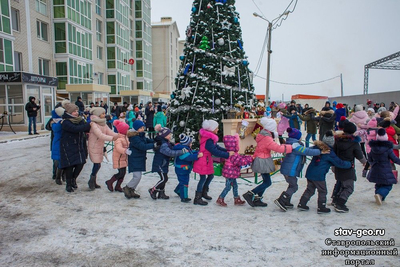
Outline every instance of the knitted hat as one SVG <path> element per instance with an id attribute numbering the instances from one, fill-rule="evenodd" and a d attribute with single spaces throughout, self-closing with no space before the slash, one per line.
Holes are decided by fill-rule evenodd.
<path id="1" fill-rule="evenodd" d="M 345 106 L 341 103 L 337 103 L 339 104 L 336 104 L 336 108 L 339 109 L 344 107 Z"/>
<path id="2" fill-rule="evenodd" d="M 364 110 L 363 109 L 363 105 L 359 104 L 360 105 L 356 105 L 355 108 L 355 112 L 360 111 Z"/>
<path id="3" fill-rule="evenodd" d="M 135 131 L 139 130 L 140 128 L 145 127 L 145 123 L 144 125 L 143 121 L 139 120 L 135 120 L 133 123 L 133 126 L 132 126 Z"/>
<path id="4" fill-rule="evenodd" d="M 355 124 L 347 120 L 346 119 L 343 123 L 343 131 L 346 133 L 350 134 L 354 134 L 356 132 L 357 128 Z"/>
<path id="5" fill-rule="evenodd" d="M 271 132 L 275 132 L 277 127 L 276 121 L 273 119 L 266 117 L 262 117 L 264 118 L 261 118 L 260 122 L 264 129 L 265 129 Z"/>
<path id="6" fill-rule="evenodd" d="M 192 143 L 192 139 L 188 136 L 185 134 L 183 133 L 179 135 L 180 140 L 180 144 L 187 146 L 188 145 L 191 143 Z"/>
<path id="7" fill-rule="evenodd" d="M 223 137 L 223 141 L 225 148 L 227 151 L 231 151 L 238 152 L 239 150 L 239 141 L 240 143 L 239 135 L 237 134 L 233 135 L 226 135 Z"/>
<path id="8" fill-rule="evenodd" d="M 388 128 L 390 125 L 390 121 L 386 120 L 381 120 L 378 125 L 379 126 L 384 128 Z"/>
<path id="9" fill-rule="evenodd" d="M 79 110 L 78 106 L 77 106 L 74 104 L 70 103 L 66 103 L 63 107 L 64 107 L 66 112 L 70 114 L 72 114 L 74 112 Z"/>
<path id="10" fill-rule="evenodd" d="M 139 111 L 139 108 L 137 107 L 135 107 L 134 111 L 137 112 Z"/>
<path id="11" fill-rule="evenodd" d="M 381 128 L 377 131 L 376 140 L 379 141 L 388 141 L 388 136 L 385 130 L 386 129 Z"/>
<path id="12" fill-rule="evenodd" d="M 218 121 L 217 123 L 215 120 L 204 120 L 202 124 L 202 128 L 205 130 L 212 132 L 219 127 Z"/>
<path id="13" fill-rule="evenodd" d="M 281 102 L 278 106 L 278 108 L 282 109 L 286 108 L 286 104 L 283 102 Z"/>
<path id="14" fill-rule="evenodd" d="M 295 128 L 289 128 L 291 127 L 287 128 L 287 131 L 290 138 L 293 138 L 299 140 L 301 139 L 302 134 L 299 130 Z"/>
<path id="15" fill-rule="evenodd" d="M 367 111 L 369 111 L 373 113 L 375 113 L 375 110 L 372 108 L 368 108 Z"/>
<path id="16" fill-rule="evenodd" d="M 333 132 L 329 130 L 330 131 L 327 131 L 322 139 L 322 141 L 326 144 L 331 147 L 333 147 L 335 143 L 335 138 L 334 140 Z"/>
<path id="17" fill-rule="evenodd" d="M 340 119 L 340 120 L 338 124 L 338 128 L 339 130 L 343 130 L 344 126 L 344 122 L 346 119 L 346 117 L 345 116 L 341 116 Z"/>
<path id="18" fill-rule="evenodd" d="M 65 111 L 65 109 L 61 107 L 59 107 L 54 110 L 57 116 L 58 115 L 60 117 L 62 117 Z"/>
<path id="19" fill-rule="evenodd" d="M 90 109 L 90 114 L 94 115 L 98 117 L 100 117 L 101 114 L 105 113 L 105 109 L 101 107 L 94 107 Z"/>
<path id="20" fill-rule="evenodd" d="M 382 112 L 382 111 L 386 111 L 386 107 L 380 107 L 378 110 L 378 114 Z"/>
<path id="21" fill-rule="evenodd" d="M 62 107 L 65 108 L 65 105 L 71 103 L 69 99 L 64 99 L 61 103 Z"/>
<path id="22" fill-rule="evenodd" d="M 123 122 L 119 120 L 115 120 L 113 123 L 113 124 L 116 128 L 118 132 L 119 133 L 125 135 L 126 135 L 129 129 L 129 125 L 124 122 Z"/>
<path id="23" fill-rule="evenodd" d="M 372 128 L 377 127 L 377 121 L 376 117 L 374 117 L 368 121 L 367 126 L 367 127 Z"/>
<path id="24" fill-rule="evenodd" d="M 159 130 L 161 131 L 158 131 L 157 135 L 164 138 L 168 136 L 170 133 L 171 135 L 171 131 L 170 129 L 166 127 L 163 127 Z"/>
<path id="25" fill-rule="evenodd" d="M 127 109 L 128 110 L 133 110 L 133 106 L 134 105 L 130 104 Z"/>

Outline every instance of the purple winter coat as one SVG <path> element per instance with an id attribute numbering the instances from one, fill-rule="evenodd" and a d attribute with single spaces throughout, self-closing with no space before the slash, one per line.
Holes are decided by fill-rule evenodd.
<path id="1" fill-rule="evenodd" d="M 233 179 L 239 178 L 240 174 L 241 167 L 246 165 L 250 165 L 251 164 L 253 160 L 252 156 L 239 155 L 238 153 L 239 149 L 239 135 L 237 134 L 235 135 L 228 135 L 224 136 L 223 140 L 225 147 L 228 152 L 233 151 L 235 152 L 235 154 L 231 156 L 225 161 L 224 166 L 222 172 L 223 177 L 228 178 L 235 178 Z"/>

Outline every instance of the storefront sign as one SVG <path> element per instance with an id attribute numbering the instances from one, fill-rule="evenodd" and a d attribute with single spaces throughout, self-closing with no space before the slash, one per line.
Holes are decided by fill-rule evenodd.
<path id="1" fill-rule="evenodd" d="M 14 83 L 21 82 L 26 83 L 37 84 L 53 86 L 58 86 L 58 79 L 54 77 L 45 76 L 27 73 L 21 72 L 0 72 L 0 82 L 7 83 Z"/>

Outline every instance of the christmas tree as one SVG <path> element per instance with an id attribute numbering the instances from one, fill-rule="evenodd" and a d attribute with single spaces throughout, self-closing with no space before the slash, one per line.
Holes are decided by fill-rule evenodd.
<path id="1" fill-rule="evenodd" d="M 228 110 L 238 105 L 249 109 L 254 101 L 254 88 L 252 82 L 252 73 L 248 67 L 249 63 L 245 55 L 239 18 L 239 14 L 235 7 L 235 0 L 218 0 L 214 1 L 194 0 L 192 5 L 190 25 L 187 27 L 184 54 L 180 56 L 181 64 L 176 81 L 176 90 L 171 94 L 170 122 L 169 126 L 173 129 L 175 140 L 179 140 L 177 135 L 184 133 L 194 138 L 194 147 L 198 146 L 197 139 L 198 133 L 204 119 L 212 119 L 220 122 L 220 130 L 218 134 L 222 135 L 222 125 L 221 120 L 225 118 Z"/>

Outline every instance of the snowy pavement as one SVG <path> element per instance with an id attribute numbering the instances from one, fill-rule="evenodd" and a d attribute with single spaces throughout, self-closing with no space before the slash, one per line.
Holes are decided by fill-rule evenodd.
<path id="1" fill-rule="evenodd" d="M 142 198 L 127 200 L 122 193 L 110 193 L 103 183 L 115 173 L 111 163 L 103 163 L 97 179 L 102 186 L 101 190 L 89 191 L 87 184 L 92 165 L 89 160 L 78 179 L 78 191 L 70 194 L 65 191 L 65 186 L 58 186 L 51 178 L 52 163 L 50 159 L 49 136 L 41 136 L 33 139 L 0 144 L 0 266 L 244 266 L 333 266 L 356 265 L 358 260 L 377 266 L 399 266 L 400 256 L 373 256 L 369 254 L 395 252 L 399 250 L 400 234 L 400 186 L 395 185 L 387 200 L 382 206 L 375 205 L 373 185 L 361 177 L 361 165 L 357 163 L 358 182 L 348 204 L 350 212 L 346 214 L 331 213 L 322 215 L 316 213 L 317 195 L 309 201 L 310 211 L 301 213 L 298 209 L 281 212 L 273 202 L 287 186 L 281 175 L 273 175 L 273 184 L 266 192 L 264 200 L 270 205 L 265 208 L 253 208 L 249 206 L 234 206 L 231 191 L 226 198 L 227 208 L 216 206 L 215 201 L 224 186 L 224 177 L 216 177 L 211 185 L 210 194 L 213 198 L 207 207 L 184 203 L 172 192 L 177 183 L 173 168 L 170 168 L 170 178 L 166 190 L 170 200 L 152 200 L 147 191 L 158 179 L 158 175 L 148 174 L 143 177 L 138 189 Z M 335 236 L 335 229 L 385 229 L 384 236 L 366 236 L 370 231 L 356 231 L 365 236 Z M 292 201 L 296 206 L 306 184 L 305 179 L 299 179 L 299 190 L 294 196 Z M 255 186 L 240 179 L 239 190 L 241 195 Z M 191 177 L 189 195 L 193 198 L 197 182 Z M 327 179 L 330 196 L 334 181 L 333 173 L 329 173 Z M 372 246 L 370 240 L 389 240 L 393 242 L 386 242 L 381 246 Z M 369 255 L 350 256 L 335 255 L 329 253 L 365 253 Z M 347 240 L 351 246 L 339 246 L 338 240 Z M 152 155 L 148 155 L 147 167 L 151 165 Z M 127 174 L 123 186 L 132 176 Z"/>

